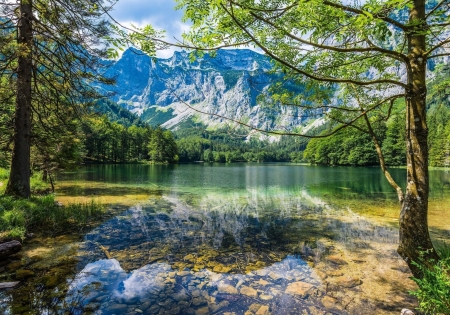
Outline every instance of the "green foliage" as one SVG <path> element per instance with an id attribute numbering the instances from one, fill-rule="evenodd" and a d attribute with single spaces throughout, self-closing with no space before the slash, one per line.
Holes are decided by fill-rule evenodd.
<path id="1" fill-rule="evenodd" d="M 157 126 L 164 123 L 170 119 L 173 118 L 173 109 L 168 109 L 164 111 L 155 107 L 150 107 L 143 111 L 143 112 L 140 118 L 147 123 L 153 126 Z"/>
<path id="2" fill-rule="evenodd" d="M 448 123 L 450 120 L 450 107 L 448 106 L 448 102 L 444 103 L 439 102 L 431 107 L 428 113 L 429 137 L 429 161 L 431 166 L 450 166 L 450 124 Z"/>
<path id="3" fill-rule="evenodd" d="M 109 121 L 118 123 L 126 127 L 133 125 L 141 127 L 145 126 L 144 117 L 140 117 L 132 113 L 116 103 L 111 100 L 102 98 L 96 101 L 95 105 L 93 106 L 91 110 L 96 113 L 100 115 L 106 115 Z"/>
<path id="4" fill-rule="evenodd" d="M 419 287 L 419 289 L 410 293 L 418 298 L 419 302 L 419 310 L 428 314 L 450 314 L 450 251 L 448 246 L 445 246 L 445 249 L 439 253 L 441 258 L 437 263 L 433 261 L 425 263 L 423 257 L 424 253 L 421 254 L 421 261 L 412 263 L 421 270 L 423 277 L 421 278 L 413 278 Z"/>
<path id="5" fill-rule="evenodd" d="M 366 133 L 354 129 L 350 127 L 342 130 L 330 137 L 322 138 L 315 138 L 310 141 L 307 146 L 303 156 L 305 160 L 312 164 L 335 165 L 374 165 L 378 163 L 378 158 L 375 151 L 372 138 Z M 385 128 L 383 124 L 378 124 L 377 133 L 382 136 L 384 134 Z M 322 133 L 326 134 L 331 131 L 326 130 Z"/>
<path id="6" fill-rule="evenodd" d="M 138 27 L 132 24 L 128 29 L 125 29 L 119 25 L 112 24 L 111 28 L 115 36 L 107 36 L 106 38 L 113 47 L 109 48 L 107 52 L 109 58 L 118 58 L 119 54 L 118 51 L 123 51 L 125 47 L 130 46 L 136 47 L 150 56 L 155 56 L 158 49 L 163 49 L 168 46 L 161 41 L 161 39 L 164 35 L 165 31 L 158 30 L 154 29 L 150 24 L 143 27 Z"/>
<path id="7" fill-rule="evenodd" d="M 129 127 L 125 127 L 119 123 L 110 121 L 104 116 L 100 117 L 96 117 L 86 118 L 83 123 L 82 129 L 85 136 L 84 140 L 85 154 L 85 160 L 101 163 L 117 163 L 141 161 L 148 158 L 147 151 L 147 146 L 151 132 L 150 127 L 140 127 L 133 125 Z"/>
<path id="8" fill-rule="evenodd" d="M 406 164 L 406 137 L 404 125 L 405 123 L 405 113 L 403 112 L 391 117 L 387 124 L 386 138 L 383 141 L 382 147 L 382 151 L 384 155 L 385 161 L 387 165 L 401 166 Z"/>
<path id="9" fill-rule="evenodd" d="M 245 135 L 248 130 L 242 129 L 235 130 L 228 127 L 223 127 L 216 130 L 206 130 L 205 126 L 201 124 L 188 125 L 190 124 L 185 122 L 175 133 L 178 152 L 180 162 L 190 162 L 199 161 L 224 163 L 243 162 L 285 162 L 292 161 L 291 155 L 297 158 L 302 155 L 300 151 L 304 150 L 307 142 L 305 138 L 283 136 L 279 137 L 277 141 L 271 142 L 253 137 L 247 139 Z M 295 162 L 301 161 L 298 158 Z"/>
<path id="10" fill-rule="evenodd" d="M 85 227 L 91 220 L 100 218 L 104 213 L 104 207 L 94 202 L 83 204 L 71 204 L 64 206 L 57 203 L 52 195 L 48 195 L 41 197 L 32 197 L 29 199 L 15 199 L 4 196 L 0 197 L 0 238 L 24 238 L 26 233 L 31 231 L 51 235 L 53 235 Z"/>
<path id="11" fill-rule="evenodd" d="M 158 127 L 152 131 L 148 145 L 149 153 L 149 158 L 152 162 L 159 163 L 169 163 L 178 161 L 177 148 L 174 138 L 171 132 Z"/>

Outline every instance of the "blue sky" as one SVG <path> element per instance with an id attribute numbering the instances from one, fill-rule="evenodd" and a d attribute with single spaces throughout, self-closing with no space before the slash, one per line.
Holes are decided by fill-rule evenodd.
<path id="1" fill-rule="evenodd" d="M 182 10 L 175 10 L 176 2 L 173 0 L 119 0 L 111 14 L 113 17 L 121 23 L 128 25 L 131 23 L 138 26 L 149 24 L 158 29 L 162 29 L 166 31 L 167 39 L 172 42 L 175 41 L 173 38 L 181 39 L 182 32 L 189 29 L 189 24 L 184 23 L 180 20 L 183 14 Z M 158 57 L 167 58 L 172 56 L 174 49 L 157 52 Z"/>

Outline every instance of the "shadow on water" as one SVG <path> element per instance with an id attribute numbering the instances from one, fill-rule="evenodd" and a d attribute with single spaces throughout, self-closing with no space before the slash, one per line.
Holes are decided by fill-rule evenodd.
<path id="1" fill-rule="evenodd" d="M 41 314 L 82 314 L 91 312 L 97 314 L 220 314 L 224 313 L 247 314 L 361 314 L 397 311 L 406 306 L 413 307 L 414 303 L 405 293 L 403 279 L 409 276 L 407 269 L 395 253 L 397 229 L 387 226 L 378 226 L 349 210 L 334 209 L 318 198 L 310 195 L 304 189 L 295 193 L 280 191 L 269 193 L 265 190 L 253 189 L 244 193 L 188 194 L 179 195 L 171 194 L 136 205 L 86 234 L 71 262 L 76 275 L 63 277 L 57 285 L 48 285 L 48 274 L 19 289 L 0 296 L 6 314 L 19 314 L 21 306 Z"/>

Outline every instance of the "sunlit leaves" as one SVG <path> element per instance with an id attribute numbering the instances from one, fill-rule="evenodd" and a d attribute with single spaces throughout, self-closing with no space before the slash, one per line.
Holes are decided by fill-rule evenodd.
<path id="1" fill-rule="evenodd" d="M 127 47 L 132 46 L 137 48 L 150 56 L 155 56 L 157 50 L 166 48 L 165 44 L 158 40 L 164 37 L 164 31 L 154 29 L 150 24 L 143 27 L 138 27 L 132 24 L 129 28 L 126 29 L 122 26 L 113 24 L 111 27 L 113 31 L 113 36 L 107 36 L 106 39 L 113 47 L 108 48 L 107 52 L 109 58 L 115 59 L 119 57 L 119 51 L 123 51 Z"/>

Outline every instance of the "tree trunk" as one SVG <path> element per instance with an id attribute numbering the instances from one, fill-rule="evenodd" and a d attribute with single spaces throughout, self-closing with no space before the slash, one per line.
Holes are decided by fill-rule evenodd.
<path id="1" fill-rule="evenodd" d="M 19 5 L 20 21 L 19 19 L 17 42 L 19 47 L 18 48 L 17 89 L 15 115 L 14 120 L 14 144 L 10 174 L 5 194 L 8 195 L 26 198 L 30 197 L 30 157 L 31 135 L 31 101 L 32 57 L 32 44 L 33 39 L 32 28 L 32 0 L 22 0 Z"/>
<path id="2" fill-rule="evenodd" d="M 428 263 L 431 259 L 438 260 L 439 258 L 434 248 L 429 235 L 427 214 L 428 210 L 429 181 L 428 166 L 428 146 L 427 142 L 428 130 L 426 119 L 426 60 L 424 56 L 426 48 L 424 35 L 419 33 L 426 25 L 422 22 L 409 36 L 409 52 L 408 87 L 406 99 L 406 128 L 407 162 L 407 184 L 405 196 L 401 209 L 400 218 L 400 240 L 398 252 L 406 261 L 415 277 L 422 277 L 421 271 L 411 262 L 420 262 L 420 253 L 424 252 L 424 263 Z M 410 15 L 410 21 L 425 21 L 425 0 L 415 0 Z"/>

